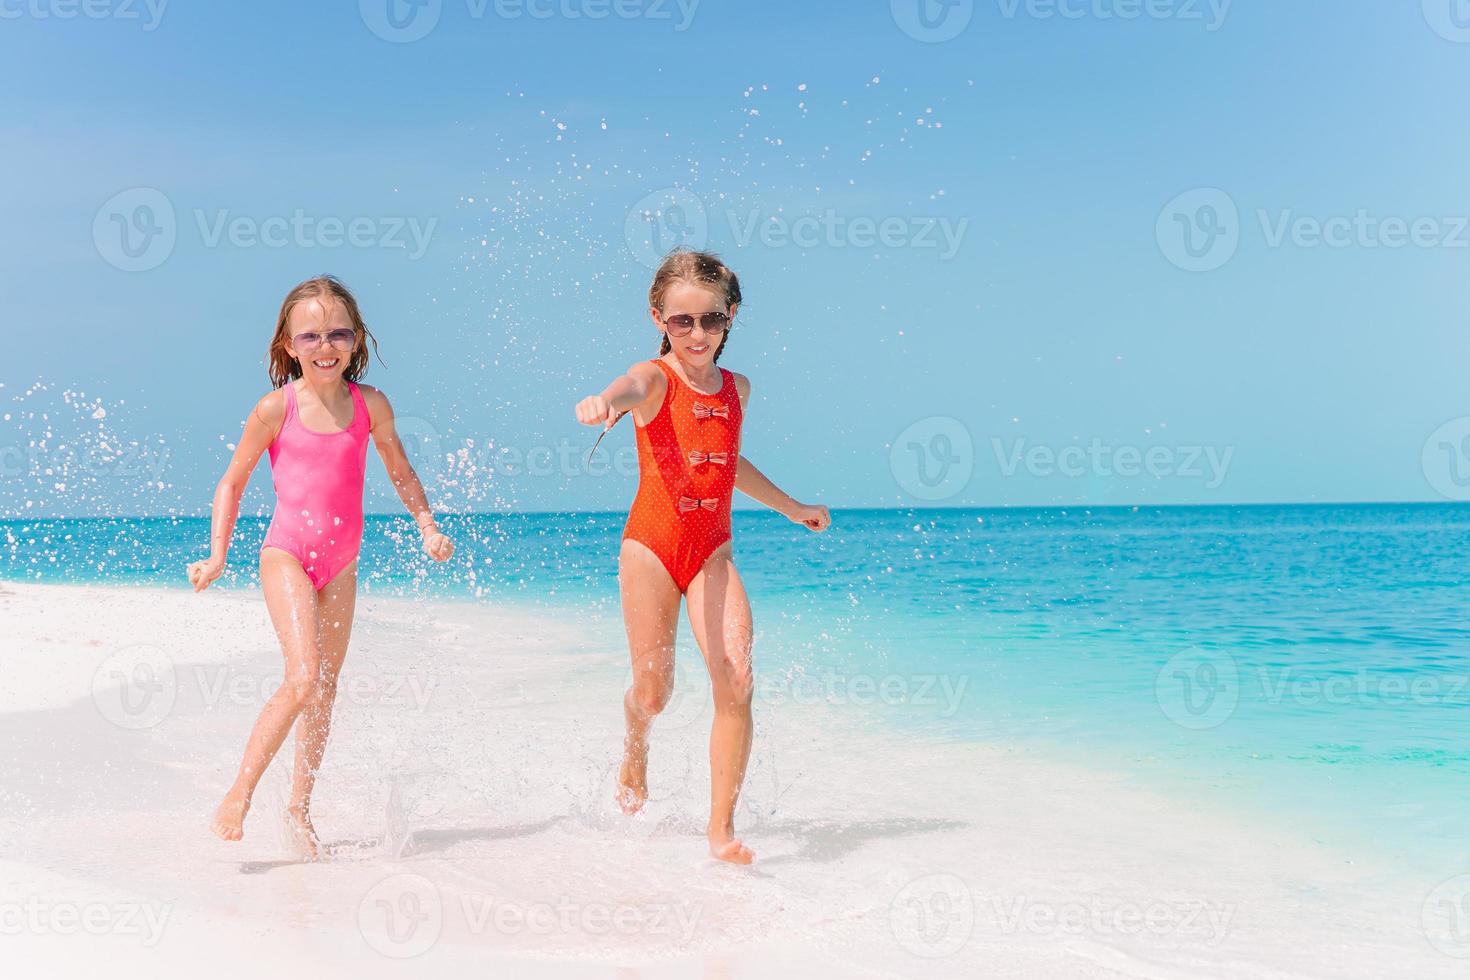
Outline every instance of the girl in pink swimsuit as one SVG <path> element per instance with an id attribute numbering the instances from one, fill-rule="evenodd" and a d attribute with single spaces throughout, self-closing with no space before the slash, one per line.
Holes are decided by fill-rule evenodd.
<path id="1" fill-rule="evenodd" d="M 268 450 L 278 502 L 260 554 L 260 573 L 267 606 L 285 658 L 285 677 L 256 720 L 236 780 L 213 815 L 212 830 L 224 840 L 239 840 L 255 787 L 294 724 L 297 737 L 291 799 L 286 816 L 303 850 L 314 858 L 318 843 L 310 818 L 310 798 L 329 732 L 337 681 L 346 653 L 355 608 L 357 559 L 363 533 L 363 490 L 367 446 L 370 436 L 401 499 L 418 522 L 424 551 L 438 562 L 451 558 L 453 544 L 439 531 L 421 485 L 396 434 L 392 409 L 383 393 L 357 383 L 368 367 L 368 344 L 376 345 L 349 290 L 333 277 L 316 277 L 293 288 L 283 303 L 267 356 L 274 390 L 257 403 L 213 500 L 210 556 L 189 566 L 188 578 L 200 592 L 221 576 L 244 488 L 261 455 Z"/>

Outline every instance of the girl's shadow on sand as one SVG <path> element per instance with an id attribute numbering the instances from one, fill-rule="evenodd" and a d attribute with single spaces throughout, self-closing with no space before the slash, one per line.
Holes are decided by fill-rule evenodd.
<path id="1" fill-rule="evenodd" d="M 467 842 L 504 840 L 535 835 L 563 821 L 565 817 L 554 817 L 539 822 L 501 827 L 424 829 L 412 832 L 407 841 L 392 857 L 398 859 L 445 850 L 457 844 Z M 321 846 L 322 856 L 315 861 L 303 858 L 245 862 L 240 865 L 240 874 L 261 874 L 280 868 L 331 862 L 353 854 L 368 857 L 381 857 L 382 838 L 361 839 L 324 842 Z"/>
<path id="2" fill-rule="evenodd" d="M 857 850 L 868 842 L 964 829 L 970 824 L 955 820 L 932 818 L 895 818 L 842 824 L 828 821 L 786 821 L 761 824 L 756 833 L 761 836 L 769 835 L 796 838 L 795 850 L 758 861 L 757 868 L 801 861 L 819 863 L 835 861 Z M 414 831 L 395 857 L 400 859 L 442 851 L 465 842 L 505 840 L 535 835 L 565 821 L 567 817 L 553 817 L 539 822 L 499 827 L 426 829 Z M 323 844 L 324 861 L 351 854 L 380 856 L 381 838 L 346 840 Z M 317 863 L 306 859 L 244 862 L 240 867 L 241 874 L 262 874 L 278 868 Z"/>
<path id="3" fill-rule="evenodd" d="M 845 823 L 822 821 L 783 821 L 760 824 L 758 835 L 778 835 L 796 838 L 797 846 L 794 850 L 757 861 L 757 868 L 799 861 L 822 863 L 834 861 L 844 857 L 870 842 L 933 833 L 965 829 L 969 824 L 954 820 L 934 818 L 895 818 Z"/>

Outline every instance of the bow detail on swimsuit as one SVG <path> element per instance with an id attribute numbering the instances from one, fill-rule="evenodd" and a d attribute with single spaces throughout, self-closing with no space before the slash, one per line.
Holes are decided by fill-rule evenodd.
<path id="1" fill-rule="evenodd" d="M 728 464 L 729 454 L 725 452 L 718 452 L 708 453 L 698 450 L 692 450 L 687 454 L 690 465 L 699 465 L 705 463 L 724 466 Z"/>
<path id="2" fill-rule="evenodd" d="M 718 507 L 718 498 L 709 498 L 701 499 L 680 496 L 678 503 L 679 513 L 688 513 L 702 508 L 714 513 Z"/>
<path id="3" fill-rule="evenodd" d="M 693 414 L 696 419 L 706 419 L 714 417 L 729 419 L 730 415 L 728 406 L 724 405 L 712 406 L 697 402 L 693 404 Z"/>

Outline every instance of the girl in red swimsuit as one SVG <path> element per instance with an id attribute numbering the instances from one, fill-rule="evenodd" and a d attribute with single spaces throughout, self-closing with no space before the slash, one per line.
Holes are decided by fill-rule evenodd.
<path id="1" fill-rule="evenodd" d="M 624 533 L 619 565 L 623 609 L 633 668 L 633 683 L 623 699 L 627 730 L 617 800 L 626 813 L 636 813 L 646 802 L 647 737 L 653 718 L 666 706 L 674 682 L 674 645 L 681 597 L 710 674 L 716 710 L 710 744 L 712 787 L 708 836 L 711 854 L 721 860 L 748 865 L 754 856 L 734 834 L 734 811 L 751 749 L 752 621 L 748 598 L 733 561 L 731 545 L 731 494 L 735 489 L 817 532 L 831 524 L 827 507 L 799 503 L 779 489 L 740 453 L 740 429 L 751 386 L 744 376 L 717 367 L 742 297 L 736 275 L 714 255 L 684 250 L 671 255 L 657 271 L 649 294 L 651 320 L 663 336 L 660 358 L 635 364 L 600 393 L 581 400 L 575 411 L 580 423 L 609 427 L 626 412 L 633 412 L 640 469 L 639 487 Z"/>

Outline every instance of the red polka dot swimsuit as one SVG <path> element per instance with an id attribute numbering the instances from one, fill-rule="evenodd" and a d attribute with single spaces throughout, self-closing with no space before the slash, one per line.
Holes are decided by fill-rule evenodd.
<path id="1" fill-rule="evenodd" d="M 681 593 L 685 592 L 712 553 L 731 539 L 731 501 L 739 457 L 742 411 L 732 372 L 721 369 L 723 384 L 718 392 L 709 396 L 694 390 L 662 359 L 653 360 L 667 377 L 667 391 L 658 412 L 646 425 L 635 428 L 640 472 L 638 490 L 622 537 L 642 543 L 659 558 Z"/>

